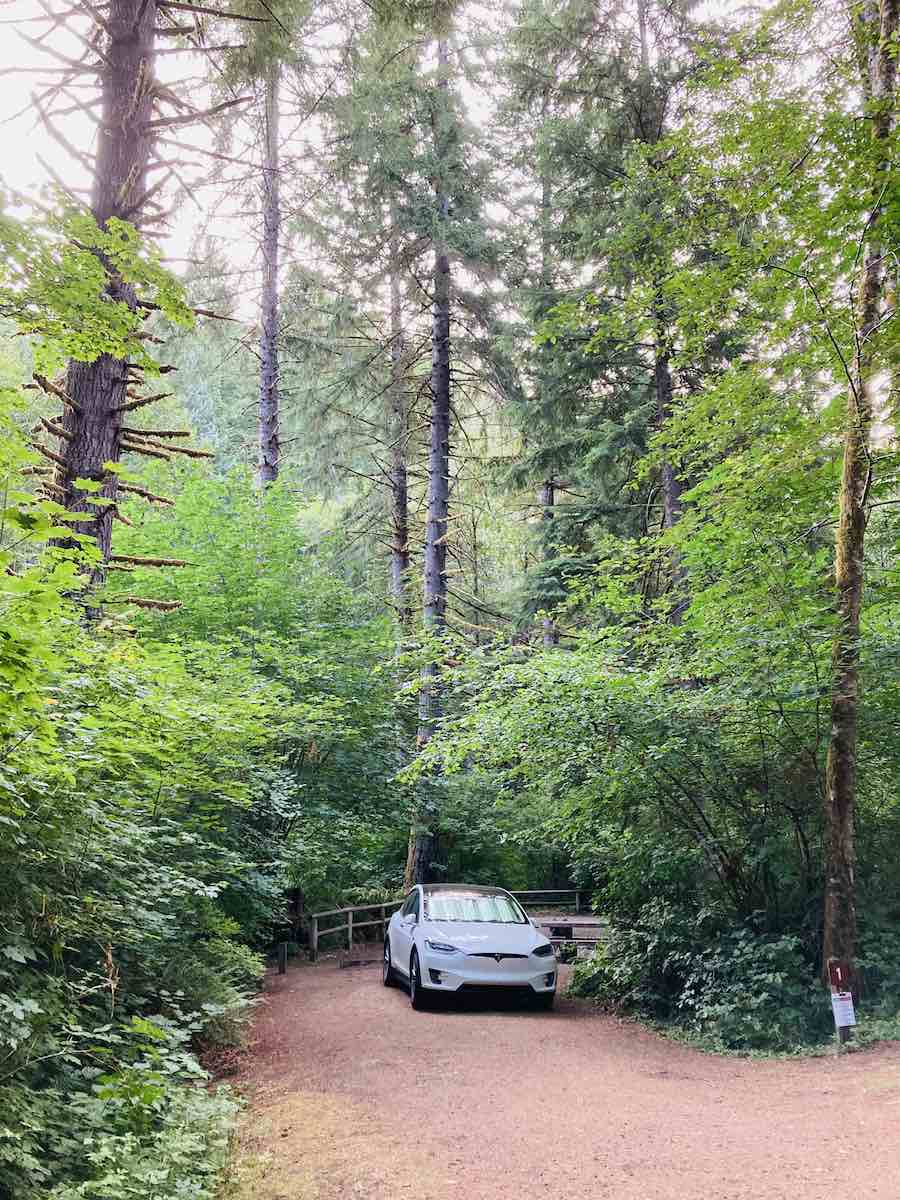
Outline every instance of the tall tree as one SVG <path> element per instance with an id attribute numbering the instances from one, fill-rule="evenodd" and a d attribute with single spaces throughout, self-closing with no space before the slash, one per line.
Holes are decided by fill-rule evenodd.
<path id="1" fill-rule="evenodd" d="M 451 404 L 450 330 L 451 303 L 451 274 L 447 229 L 450 204 L 446 174 L 454 138 L 454 115 L 449 102 L 449 30 L 442 22 L 438 29 L 437 66 L 433 105 L 434 201 L 434 261 L 432 277 L 433 307 L 431 339 L 432 361 L 430 381 L 431 403 L 428 460 L 427 518 L 423 563 L 423 622 L 426 635 L 433 640 L 428 660 L 422 667 L 417 748 L 425 748 L 442 713 L 440 663 L 434 659 L 434 642 L 440 643 L 446 628 L 447 588 L 447 543 L 451 474 L 450 447 Z M 422 820 L 426 810 L 421 810 L 412 836 L 406 874 L 407 884 L 430 880 L 438 836 L 434 811 L 426 822 Z"/>
<path id="2" fill-rule="evenodd" d="M 259 479 L 264 485 L 278 477 L 280 455 L 279 432 L 279 365 L 278 354 L 279 314 L 278 293 L 281 226 L 279 144 L 279 101 L 280 65 L 274 58 L 268 65 L 265 75 L 264 88 L 262 195 L 262 270 L 259 419 Z"/>
<path id="3" fill-rule="evenodd" d="M 860 678 L 860 615 L 864 583 L 864 550 L 868 495 L 872 480 L 871 436 L 876 387 L 875 377 L 882 365 L 877 349 L 877 330 L 884 316 L 886 271 L 882 228 L 892 167 L 891 148 L 896 120 L 896 50 L 900 12 L 898 0 L 871 0 L 849 11 L 862 63 L 862 85 L 873 149 L 873 169 L 870 184 L 871 204 L 861 239 L 862 262 L 857 286 L 855 351 L 848 381 L 844 435 L 839 520 L 835 541 L 835 577 L 838 623 L 833 649 L 831 692 L 831 734 L 828 747 L 825 788 L 825 884 L 823 934 L 823 957 L 826 970 L 829 957 L 853 960 L 857 944 L 854 829 Z"/>
<path id="4" fill-rule="evenodd" d="M 112 0 L 104 16 L 90 9 L 73 9 L 50 20 L 49 34 L 68 22 L 92 21 L 88 37 L 79 28 L 74 32 L 85 48 L 80 62 L 64 58 L 71 66 L 47 94 L 71 96 L 67 86 L 79 75 L 94 74 L 99 78 L 100 119 L 96 150 L 92 158 L 74 148 L 53 125 L 50 113 L 39 110 L 51 133 L 91 172 L 90 211 L 97 232 L 84 230 L 79 243 L 91 246 L 105 279 L 108 301 L 145 318 L 162 308 L 170 315 L 177 310 L 162 288 L 154 299 L 146 295 L 146 283 L 160 273 L 150 254 L 140 266 L 127 260 L 129 252 L 144 250 L 132 227 L 141 232 L 168 217 L 161 199 L 173 174 L 172 164 L 157 157 L 159 131 L 198 120 L 243 101 L 235 98 L 206 112 L 198 111 L 173 87 L 160 84 L 155 75 L 157 33 L 182 33 L 201 41 L 199 28 L 174 26 L 168 19 L 168 6 L 155 0 Z M 134 351 L 126 357 L 106 352 L 90 362 L 71 359 L 63 387 L 36 376 L 41 386 L 64 405 L 56 421 L 43 421 L 45 431 L 60 438 L 57 452 L 38 447 L 57 466 L 53 481 L 45 485 L 53 497 L 78 517 L 69 523 L 71 536 L 60 540 L 66 547 L 92 538 L 100 552 L 92 582 L 102 582 L 112 550 L 112 524 L 115 518 L 128 523 L 118 507 L 120 492 L 157 500 L 144 489 L 120 482 L 115 465 L 125 453 L 166 460 L 179 453 L 191 457 L 212 457 L 179 443 L 190 431 L 149 429 L 129 415 L 164 397 L 161 392 L 147 397 L 140 392 L 146 370 L 157 376 L 172 368 L 158 366 L 146 352 L 145 344 L 159 339 L 146 331 L 138 331 L 133 340 Z M 64 112 L 91 112 L 91 105 L 76 99 Z M 80 205 L 72 191 L 68 193 L 76 210 Z M 174 108 L 177 115 L 163 115 L 166 107 Z M 154 182 L 150 172 L 163 172 Z"/>
<path id="5" fill-rule="evenodd" d="M 140 225 L 147 212 L 148 174 L 155 138 L 152 122 L 155 81 L 154 70 L 158 13 L 156 0 L 112 0 L 103 27 L 104 48 L 99 69 L 102 100 L 102 126 L 93 167 L 91 210 L 101 230 L 115 219 Z M 123 451 L 126 392 L 135 381 L 128 361 L 103 355 L 92 363 L 71 362 L 66 378 L 63 426 L 58 453 L 62 459 L 55 483 L 67 509 L 91 511 L 91 495 L 77 485 L 80 478 L 101 484 L 100 493 L 110 504 L 93 508 L 94 515 L 72 523 L 73 533 L 95 537 L 103 563 L 110 557 L 113 521 L 118 493 L 118 474 L 107 471 L 105 463 L 118 461 Z M 136 308 L 135 287 L 112 275 L 109 285 L 110 297 Z"/>

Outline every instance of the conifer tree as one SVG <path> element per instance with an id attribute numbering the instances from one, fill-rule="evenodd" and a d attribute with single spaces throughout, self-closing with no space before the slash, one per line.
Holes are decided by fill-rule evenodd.
<path id="1" fill-rule="evenodd" d="M 136 272 L 130 279 L 117 262 L 117 249 L 132 245 L 129 225 L 143 232 L 167 217 L 160 201 L 172 173 L 159 157 L 157 141 L 161 131 L 191 123 L 242 102 L 239 97 L 202 113 L 154 75 L 158 35 L 176 33 L 192 36 L 195 29 L 172 22 L 165 0 L 112 0 L 104 17 L 87 8 L 50 19 L 50 33 L 68 18 L 91 20 L 90 36 L 79 36 L 85 50 L 80 62 L 71 61 L 66 77 L 49 92 L 66 94 L 66 84 L 85 74 L 97 76 L 101 114 L 96 151 L 92 158 L 73 148 L 54 126 L 50 113 L 41 113 L 52 134 L 91 172 L 90 214 L 99 232 L 93 249 L 106 275 L 109 300 L 148 315 L 160 306 L 142 297 Z M 90 362 L 70 361 L 63 387 L 37 376 L 40 386 L 64 405 L 57 419 L 44 422 L 44 431 L 60 439 L 56 453 L 41 445 L 40 452 L 57 465 L 53 480 L 44 486 L 54 498 L 79 517 L 70 523 L 72 537 L 63 544 L 93 539 L 99 551 L 99 564 L 93 571 L 94 582 L 103 581 L 112 552 L 113 519 L 126 520 L 118 508 L 119 491 L 143 496 L 143 490 L 121 483 L 114 466 L 125 453 L 166 460 L 177 454 L 198 458 L 210 455 L 178 443 L 188 431 L 143 429 L 128 415 L 162 398 L 163 392 L 148 396 L 140 392 L 146 366 L 156 370 L 142 351 L 127 359 L 104 354 Z M 73 107 L 89 113 L 90 107 L 77 99 Z M 154 340 L 147 332 L 137 340 Z M 163 172 L 153 182 L 150 172 Z M 252 22 L 267 18 L 241 17 Z"/>

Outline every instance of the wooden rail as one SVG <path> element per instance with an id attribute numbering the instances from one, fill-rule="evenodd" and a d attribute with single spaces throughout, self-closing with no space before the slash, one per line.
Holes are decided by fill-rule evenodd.
<path id="1" fill-rule="evenodd" d="M 572 907 L 576 913 L 581 913 L 584 909 L 584 903 L 587 893 L 579 889 L 546 889 L 527 891 L 515 891 L 511 893 L 525 908 L 546 907 Z"/>
<path id="2" fill-rule="evenodd" d="M 391 913 L 402 904 L 402 900 L 376 904 L 353 906 L 311 914 L 309 918 L 309 956 L 312 961 L 317 961 L 320 938 L 337 933 L 346 934 L 348 952 L 352 950 L 354 931 L 380 925 L 382 942 Z M 326 928 L 321 928 L 321 919 L 339 916 L 344 918 L 338 923 Z M 355 914 L 379 912 L 378 917 L 359 920 Z"/>

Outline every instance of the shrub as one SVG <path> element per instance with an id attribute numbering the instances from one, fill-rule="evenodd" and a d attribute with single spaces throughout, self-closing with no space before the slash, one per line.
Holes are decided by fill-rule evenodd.
<path id="1" fill-rule="evenodd" d="M 786 1050 L 825 1039 L 830 1032 L 830 1009 L 800 939 L 791 935 L 764 936 L 745 926 L 728 926 L 714 910 L 692 912 L 661 900 L 646 904 L 631 927 L 615 927 L 607 943 L 598 948 L 593 958 L 576 968 L 572 990 L 607 1005 L 651 1017 L 680 1028 L 710 1047 L 733 1050 Z"/>

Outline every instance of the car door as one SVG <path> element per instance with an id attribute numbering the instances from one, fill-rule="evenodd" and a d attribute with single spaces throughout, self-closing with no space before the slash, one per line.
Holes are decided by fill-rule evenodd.
<path id="1" fill-rule="evenodd" d="M 414 934 L 418 920 L 419 912 L 419 894 L 418 889 L 414 889 L 407 898 L 398 915 L 391 941 L 391 950 L 393 967 L 404 975 L 408 975 Z"/>

